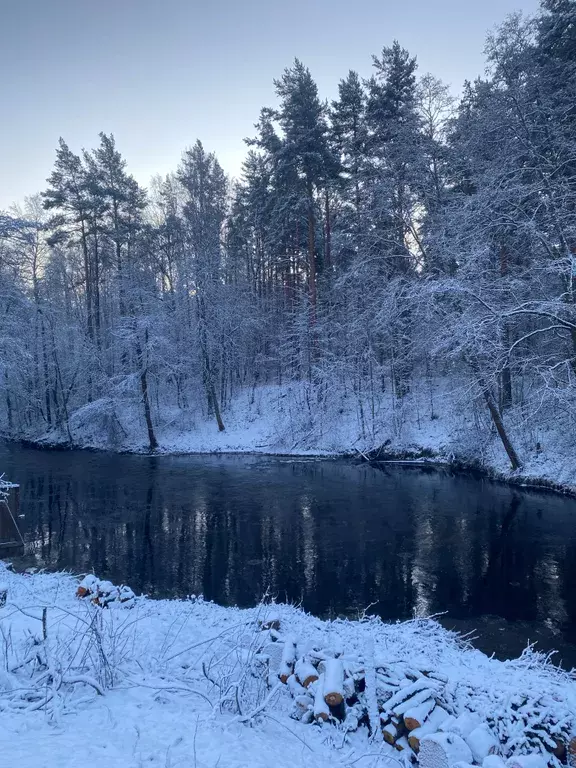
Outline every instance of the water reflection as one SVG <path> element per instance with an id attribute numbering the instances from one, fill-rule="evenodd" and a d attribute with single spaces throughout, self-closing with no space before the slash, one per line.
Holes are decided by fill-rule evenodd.
<path id="1" fill-rule="evenodd" d="M 562 634 L 566 641 L 576 642 L 576 502 L 551 495 L 524 492 L 482 480 L 413 468 L 356 466 L 342 461 L 298 461 L 251 457 L 147 457 L 40 451 L 4 444 L 0 448 L 0 469 L 21 485 L 22 530 L 31 557 L 40 565 L 95 572 L 144 592 L 158 596 L 198 594 L 225 604 L 251 605 L 266 592 L 299 603 L 317 615 L 353 614 L 370 604 L 385 618 L 403 618 L 446 611 L 455 621 L 491 614 L 510 621 L 536 622 Z"/>

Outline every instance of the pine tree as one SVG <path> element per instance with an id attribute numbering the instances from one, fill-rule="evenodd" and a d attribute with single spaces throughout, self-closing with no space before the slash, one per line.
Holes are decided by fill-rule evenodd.
<path id="1" fill-rule="evenodd" d="M 188 194 L 183 210 L 186 227 L 186 236 L 192 262 L 191 282 L 187 291 L 194 294 L 196 302 L 199 342 L 202 361 L 203 376 L 209 409 L 215 416 L 219 431 L 224 429 L 216 386 L 216 371 L 215 360 L 217 349 L 214 339 L 216 322 L 213 315 L 220 279 L 222 248 L 222 229 L 226 213 L 227 191 L 226 177 L 214 154 L 206 153 L 201 142 L 197 141 L 193 147 L 185 152 L 177 177 Z"/>
<path id="2" fill-rule="evenodd" d="M 90 339 L 94 341 L 96 334 L 95 303 L 94 298 L 97 291 L 97 270 L 90 247 L 89 239 L 92 226 L 92 206 L 88 187 L 89 183 L 87 171 L 80 156 L 74 154 L 69 148 L 64 139 L 60 138 L 56 155 L 55 168 L 48 180 L 49 188 L 42 193 L 45 208 L 56 212 L 47 227 L 52 230 L 51 244 L 64 243 L 71 245 L 79 243 L 82 251 L 84 272 L 84 282 L 86 301 L 87 331 Z"/>
<path id="3" fill-rule="evenodd" d="M 391 47 L 384 48 L 380 57 L 373 56 L 373 65 L 376 72 L 368 82 L 367 120 L 369 129 L 369 144 L 372 161 L 370 177 L 370 193 L 374 234 L 371 249 L 388 259 L 391 273 L 404 274 L 410 271 L 412 260 L 407 238 L 417 229 L 414 223 L 415 205 L 412 183 L 422 161 L 419 128 L 419 119 L 416 109 L 416 60 L 395 40 Z"/>
<path id="4" fill-rule="evenodd" d="M 310 303 L 314 317 L 317 298 L 316 208 L 315 193 L 326 186 L 329 179 L 335 175 L 337 166 L 329 146 L 325 107 L 319 99 L 317 87 L 309 71 L 297 58 L 292 68 L 287 68 L 280 79 L 275 81 L 276 92 L 281 102 L 276 116 L 284 136 L 281 148 L 278 152 L 278 162 L 281 167 L 292 169 L 297 173 L 298 190 L 294 191 L 306 200 L 307 229 L 308 234 L 307 243 Z"/>
<path id="5" fill-rule="evenodd" d="M 356 241 L 352 246 L 342 243 L 343 249 L 354 253 L 360 246 L 362 211 L 362 187 L 367 168 L 367 150 L 368 132 L 366 122 L 366 94 L 357 72 L 350 71 L 347 77 L 339 82 L 339 99 L 332 102 L 331 119 L 333 143 L 341 165 L 340 192 L 344 207 L 340 224 L 341 240 L 350 241 L 352 237 Z M 348 211 L 352 214 L 350 218 Z"/>
<path id="6" fill-rule="evenodd" d="M 100 133 L 100 146 L 92 152 L 89 158 L 91 173 L 94 182 L 96 194 L 102 198 L 103 221 L 101 230 L 113 244 L 117 272 L 120 316 L 126 313 L 124 280 L 124 261 L 129 260 L 134 247 L 134 242 L 138 228 L 142 225 L 141 216 L 146 204 L 145 192 L 140 188 L 134 178 L 126 173 L 126 162 L 116 147 L 114 136 Z"/>

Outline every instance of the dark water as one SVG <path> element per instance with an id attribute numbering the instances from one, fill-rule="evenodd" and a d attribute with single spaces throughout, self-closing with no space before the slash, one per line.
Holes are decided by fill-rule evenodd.
<path id="1" fill-rule="evenodd" d="M 371 610 L 390 620 L 447 611 L 444 623 L 462 629 L 479 627 L 479 647 L 503 655 L 520 651 L 528 639 L 538 640 L 542 648 L 559 647 L 565 660 L 576 664 L 576 501 L 549 494 L 530 492 L 450 472 L 392 466 L 379 468 L 342 461 L 293 460 L 262 457 L 154 457 L 42 451 L 0 443 L 0 469 L 8 479 L 21 484 L 21 531 L 27 543 L 25 563 L 82 572 L 90 570 L 154 596 L 183 596 L 195 593 L 224 604 L 252 605 L 267 591 L 282 600 L 301 602 L 306 609 L 320 616 L 351 615 L 374 602 Z"/>

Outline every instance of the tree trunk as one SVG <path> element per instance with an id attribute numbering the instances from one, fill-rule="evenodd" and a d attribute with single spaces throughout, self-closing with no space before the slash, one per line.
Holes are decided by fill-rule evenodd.
<path id="1" fill-rule="evenodd" d="M 219 432 L 225 431 L 225 427 L 222 419 L 212 371 L 207 339 L 205 313 L 203 302 L 198 292 L 197 297 L 198 321 L 199 337 L 203 366 L 203 375 L 206 392 L 210 409 L 214 412 L 218 427 Z"/>
<path id="2" fill-rule="evenodd" d="M 507 433 L 492 393 L 487 383 L 482 376 L 478 374 L 478 380 L 493 421 L 499 436 L 510 460 L 513 471 L 521 468 L 521 463 Z"/>
<path id="3" fill-rule="evenodd" d="M 317 288 L 315 245 L 315 226 L 314 205 L 313 190 L 311 180 L 307 184 L 308 210 L 308 251 L 309 273 L 309 290 L 311 309 L 311 321 L 314 325 L 316 318 Z"/>
<path id="4" fill-rule="evenodd" d="M 326 224 L 325 222 L 326 232 L 325 257 L 325 267 L 328 272 L 331 268 L 331 231 L 330 208 L 330 201 L 328 188 L 325 189 L 325 216 Z"/>
<path id="5" fill-rule="evenodd" d="M 93 309 L 94 313 L 94 320 L 95 338 L 98 349 L 101 343 L 100 292 L 99 252 L 97 234 L 94 237 L 94 258 L 93 262 L 94 270 L 93 297 L 94 301 L 94 305 Z"/>
<path id="6" fill-rule="evenodd" d="M 92 295 L 92 280 L 91 271 L 86 230 L 84 220 L 81 221 L 81 232 L 82 248 L 84 264 L 84 273 L 86 296 L 87 318 L 87 332 L 90 340 L 94 340 L 93 310 Z"/>
<path id="7" fill-rule="evenodd" d="M 500 411 L 502 412 L 512 405 L 512 378 L 509 357 L 501 373 L 500 380 Z M 505 277 L 508 273 L 508 254 L 505 246 L 500 247 L 500 276 Z M 510 334 L 508 325 L 505 322 L 503 330 L 502 337 L 505 349 L 509 348 L 510 342 L 509 338 Z"/>
<path id="8" fill-rule="evenodd" d="M 136 336 L 136 353 L 138 362 L 140 369 L 140 384 L 144 408 L 144 412 L 150 450 L 155 451 L 158 447 L 158 443 L 154 431 L 151 415 L 150 401 L 149 397 L 147 375 L 147 362 L 145 361 L 143 351 L 140 342 Z M 148 330 L 145 334 L 146 347 L 148 343 Z"/>
<path id="9" fill-rule="evenodd" d="M 52 422 L 50 392 L 49 367 L 47 349 L 46 335 L 43 316 L 40 314 L 41 332 L 42 359 L 43 365 L 44 390 L 46 413 L 46 418 L 48 426 L 51 427 Z"/>

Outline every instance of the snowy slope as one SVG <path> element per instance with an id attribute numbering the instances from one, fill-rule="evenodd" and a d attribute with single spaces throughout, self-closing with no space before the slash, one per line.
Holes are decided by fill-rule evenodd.
<path id="1" fill-rule="evenodd" d="M 299 648 L 326 647 L 363 657 L 366 652 L 391 664 L 401 661 L 433 670 L 446 678 L 455 715 L 472 709 L 484 720 L 501 709 L 504 724 L 509 705 L 526 697 L 548 696 L 553 716 L 575 726 L 576 698 L 575 677 L 559 670 L 537 654 L 527 651 L 520 660 L 501 662 L 487 658 L 432 621 L 422 620 L 387 626 L 376 620 L 322 622 L 292 606 L 261 606 L 247 610 L 220 607 L 202 600 L 160 601 L 137 599 L 132 607 L 119 606 L 103 609 L 75 597 L 77 581 L 67 574 L 16 575 L 0 566 L 0 578 L 7 593 L 7 604 L 0 609 L 0 764 L 25 768 L 140 768 L 147 766 L 185 768 L 289 768 L 330 766 L 380 766 L 398 759 L 398 753 L 379 739 L 370 740 L 364 727 L 350 734 L 335 724 L 305 725 L 288 717 L 293 702 L 286 686 L 274 682 L 270 688 L 248 671 L 255 646 L 263 638 L 259 623 L 274 614 L 284 631 L 297 638 Z M 514 751 L 511 746 L 502 746 L 503 753 Z"/>
<path id="2" fill-rule="evenodd" d="M 453 380 L 441 380 L 416 386 L 400 403 L 389 393 L 382 393 L 369 404 L 348 392 L 334 390 L 319 403 L 317 396 L 304 385 L 266 386 L 241 390 L 224 411 L 225 432 L 218 432 L 215 420 L 197 408 L 186 410 L 159 405 L 154 415 L 160 452 L 169 453 L 230 452 L 256 452 L 273 454 L 328 455 L 366 452 L 384 446 L 387 452 L 417 454 L 423 451 L 445 461 L 456 459 L 465 464 L 480 465 L 503 475 L 510 475 L 510 463 L 491 422 L 484 403 L 475 399 L 464 383 L 458 388 Z M 543 413 L 527 419 L 520 413 L 510 412 L 507 418 L 507 427 L 523 465 L 520 475 L 529 480 L 539 479 L 576 488 L 576 454 L 573 449 L 574 427 L 563 413 Z M 95 402 L 74 413 L 69 423 L 75 446 L 120 451 L 147 451 L 147 435 L 141 407 L 136 403 L 119 405 L 107 400 Z M 34 441 L 57 442 L 62 440 L 62 434 L 29 435 Z"/>

